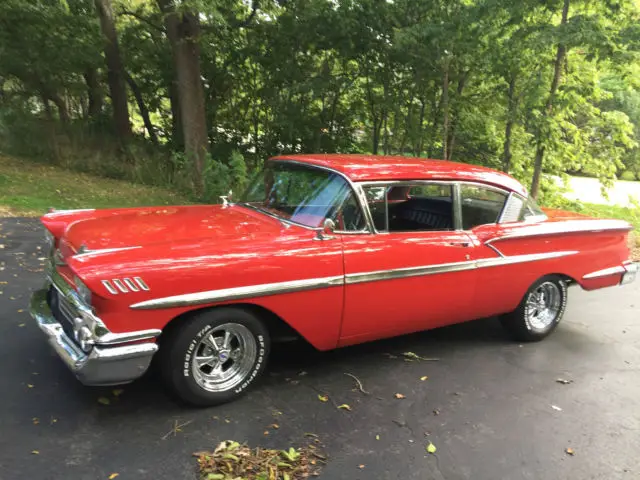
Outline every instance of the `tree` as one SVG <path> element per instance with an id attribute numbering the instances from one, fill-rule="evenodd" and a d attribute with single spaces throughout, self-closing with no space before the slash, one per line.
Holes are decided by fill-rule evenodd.
<path id="1" fill-rule="evenodd" d="M 126 142 L 131 135 L 131 127 L 129 119 L 128 103 L 125 80 L 125 73 L 120 54 L 119 44 L 116 30 L 111 0 L 94 0 L 96 9 L 100 22 L 101 31 L 104 38 L 104 52 L 107 68 L 107 76 L 113 112 L 113 116 L 115 132 L 122 144 Z"/>
<path id="2" fill-rule="evenodd" d="M 158 0 L 158 4 L 161 10 L 165 15 L 165 22 L 167 37 L 171 45 L 177 81 L 177 95 L 180 108 L 180 120 L 182 124 L 185 154 L 193 167 L 193 181 L 196 194 L 200 195 L 204 190 L 204 171 L 208 147 L 208 143 L 204 95 L 204 91 L 201 78 L 199 37 L 201 33 L 200 21 L 198 17 L 198 12 L 187 10 L 177 10 L 173 0 Z"/>

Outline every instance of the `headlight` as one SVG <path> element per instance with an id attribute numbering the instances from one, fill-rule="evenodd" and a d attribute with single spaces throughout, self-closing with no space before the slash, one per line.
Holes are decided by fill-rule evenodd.
<path id="1" fill-rule="evenodd" d="M 76 291 L 83 302 L 89 306 L 91 305 L 92 294 L 90 289 L 76 276 L 74 278 L 74 283 L 76 287 Z"/>

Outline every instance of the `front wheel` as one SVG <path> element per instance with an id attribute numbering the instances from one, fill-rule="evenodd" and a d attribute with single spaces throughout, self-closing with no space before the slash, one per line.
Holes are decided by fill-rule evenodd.
<path id="1" fill-rule="evenodd" d="M 550 275 L 542 278 L 535 282 L 527 292 L 516 310 L 501 317 L 501 323 L 515 340 L 532 342 L 541 340 L 547 336 L 556 328 L 564 313 L 567 300 L 567 284 L 560 276 Z"/>
<path id="2" fill-rule="evenodd" d="M 264 371 L 270 348 L 270 341 L 268 331 L 261 321 L 249 311 L 241 309 L 226 307 L 199 313 L 167 333 L 167 337 L 162 339 L 159 352 L 161 373 L 166 384 L 172 392 L 182 400 L 196 406 L 211 406 L 234 400 L 246 391 Z"/>

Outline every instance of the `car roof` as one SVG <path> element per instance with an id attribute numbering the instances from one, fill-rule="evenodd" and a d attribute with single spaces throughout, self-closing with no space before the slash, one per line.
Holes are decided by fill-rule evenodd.
<path id="1" fill-rule="evenodd" d="M 271 159 L 275 161 L 282 160 L 299 162 L 335 170 L 346 176 L 353 182 L 413 180 L 439 180 L 470 181 L 490 184 L 526 196 L 528 192 L 518 181 L 509 175 L 486 167 L 449 161 L 399 156 L 350 154 L 298 154 L 296 155 L 280 155 Z"/>

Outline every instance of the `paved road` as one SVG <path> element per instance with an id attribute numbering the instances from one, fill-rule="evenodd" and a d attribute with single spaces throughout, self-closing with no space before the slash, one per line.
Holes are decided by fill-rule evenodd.
<path id="1" fill-rule="evenodd" d="M 190 453 L 212 447 L 225 438 L 280 449 L 306 441 L 306 431 L 320 436 L 330 460 L 321 479 L 490 479 L 640 479 L 640 283 L 588 294 L 573 288 L 565 320 L 552 337 L 539 344 L 518 345 L 507 340 L 495 320 L 490 319 L 323 354 L 288 348 L 281 351 L 270 367 L 270 375 L 244 399 L 221 407 L 201 410 L 185 409 L 169 399 L 151 375 L 127 387 L 116 401 L 111 390 L 82 387 L 51 352 L 26 312 L 29 293 L 42 283 L 40 242 L 43 234 L 33 220 L 0 219 L 0 355 L 0 479 L 105 479 L 112 473 L 120 473 L 119 479 L 195 479 L 195 463 Z M 385 356 L 409 351 L 441 361 L 411 363 Z M 349 413 L 317 400 L 318 391 L 328 393 L 337 404 L 348 403 L 354 410 Z M 344 372 L 357 375 L 370 395 L 353 390 L 354 382 Z M 176 422 L 190 422 L 177 435 L 162 439 Z M 437 456 L 427 455 L 424 448 L 429 439 L 437 446 Z M 567 386 L 555 382 L 558 376 L 575 381 Z M 100 396 L 112 398 L 110 405 L 99 404 Z M 573 458 L 563 452 L 568 446 L 576 450 Z M 407 395 L 405 400 L 394 399 L 395 392 Z M 267 428 L 276 421 L 279 430 Z"/>
<path id="2" fill-rule="evenodd" d="M 607 191 L 608 199 L 603 196 L 600 182 L 596 178 L 576 177 L 570 177 L 569 184 L 570 191 L 564 195 L 569 199 L 590 203 L 614 205 L 627 206 L 632 206 L 631 198 L 640 203 L 640 182 L 636 181 L 616 181 L 613 187 Z"/>

